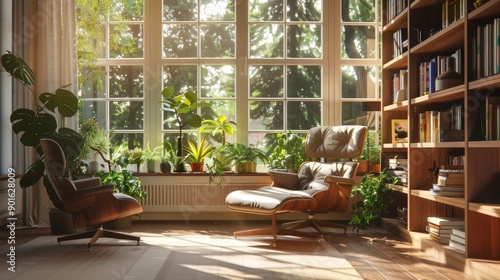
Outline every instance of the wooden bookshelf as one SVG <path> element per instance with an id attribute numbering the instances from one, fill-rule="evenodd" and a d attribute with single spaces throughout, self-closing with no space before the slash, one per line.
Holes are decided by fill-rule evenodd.
<path id="1" fill-rule="evenodd" d="M 444 0 L 415 0 L 404 10 L 382 28 L 382 152 L 405 152 L 408 160 L 408 179 L 407 186 L 386 186 L 400 193 L 407 195 L 408 221 L 408 231 L 415 245 L 422 245 L 422 250 L 432 250 L 448 259 L 453 260 L 451 264 L 478 279 L 486 279 L 500 270 L 500 189 L 498 185 L 500 181 L 500 140 L 488 141 L 483 140 L 484 111 L 480 109 L 487 95 L 500 96 L 500 72 L 474 80 L 475 61 L 474 34 L 476 30 L 500 17 L 500 0 L 491 0 L 478 8 L 474 8 L 472 0 L 458 0 L 464 8 L 463 17 L 452 22 L 440 18 L 442 6 L 448 2 Z M 463 109 L 463 121 L 464 141 L 430 143 L 420 142 L 419 113 L 429 111 L 440 111 L 455 104 L 461 105 Z M 461 70 L 464 80 L 463 84 L 444 89 L 427 95 L 421 95 L 419 69 L 420 64 L 444 56 L 450 56 L 455 53 L 459 53 Z M 429 188 L 436 180 L 431 171 L 432 167 L 447 164 L 446 159 L 449 155 L 464 155 L 465 193 L 464 197 L 449 197 L 430 194 Z M 426 232 L 426 218 L 430 216 L 455 216 L 465 219 L 467 245 L 465 253 L 460 253 L 452 247 L 433 241 Z M 393 76 L 401 70 L 407 70 L 409 79 L 405 102 L 393 103 Z M 410 127 L 408 143 L 391 143 L 391 119 L 407 118 Z M 408 50 L 400 56 L 393 56 L 393 33 L 402 28 L 408 28 Z M 426 38 L 419 38 L 420 32 L 437 26 L 439 30 L 435 30 Z M 387 9 L 388 2 L 394 2 L 385 0 L 383 4 L 383 10 Z"/>

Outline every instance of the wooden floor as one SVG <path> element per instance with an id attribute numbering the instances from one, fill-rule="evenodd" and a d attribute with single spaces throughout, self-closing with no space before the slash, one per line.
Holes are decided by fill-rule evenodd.
<path id="1" fill-rule="evenodd" d="M 381 228 L 375 228 L 357 233 L 349 228 L 346 235 L 342 230 L 336 230 L 325 238 L 326 242 L 336 249 L 344 259 L 348 261 L 363 279 L 451 279 L 455 280 L 472 279 L 463 273 L 438 262 L 431 257 L 417 250 L 408 243 L 396 236 Z M 128 231 L 134 233 L 161 234 L 165 236 L 178 236 L 183 234 L 190 235 L 207 232 L 215 233 L 219 236 L 232 237 L 233 231 L 257 227 L 268 226 L 268 223 L 260 222 L 191 222 L 191 223 L 167 221 L 165 222 L 142 222 L 134 223 Z M 50 236 L 50 229 L 46 228 L 16 229 L 16 247 L 41 236 Z M 1 255 L 0 259 L 4 260 L 8 249 L 7 238 L 8 232 L 3 226 L 0 232 L 0 249 Z M 1 270 L 0 279 L 7 279 L 5 273 Z M 260 267 L 266 267 L 270 263 L 262 261 Z M 6 270 L 5 262 L 2 261 L 1 269 Z M 260 278 L 250 278 L 253 279 L 271 279 L 264 276 Z M 218 276 L 213 279 L 229 279 Z M 333 276 L 331 279 L 342 279 Z M 173 279 L 171 276 L 163 279 Z M 181 279 L 191 279 L 187 276 Z M 279 279 L 275 275 L 272 279 Z M 325 279 L 323 278 L 310 278 L 314 279 Z M 258 267 L 259 264 L 252 264 Z M 199 279 L 194 277 L 192 279 Z"/>

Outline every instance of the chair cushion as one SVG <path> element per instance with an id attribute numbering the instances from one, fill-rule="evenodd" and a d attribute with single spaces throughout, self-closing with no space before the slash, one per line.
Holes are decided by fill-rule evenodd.
<path id="1" fill-rule="evenodd" d="M 330 175 L 347 178 L 353 178 L 355 174 L 357 163 L 355 162 L 335 162 L 331 163 L 311 162 L 307 162 L 302 165 L 299 171 L 298 176 L 298 188 L 312 195 L 319 191 L 323 191 L 329 188 L 329 184 L 325 182 L 325 177 Z"/>
<path id="2" fill-rule="evenodd" d="M 307 209 L 310 207 L 315 205 L 315 199 L 309 194 L 307 192 L 290 190 L 277 187 L 265 186 L 267 187 L 262 187 L 256 190 L 240 190 L 231 192 L 226 198 L 226 204 L 230 209 L 243 212 L 249 212 L 265 214 L 269 214 L 281 210 L 289 210 L 291 209 L 299 211 Z M 293 207 L 289 204 L 294 204 Z"/>
<path id="3" fill-rule="evenodd" d="M 333 159 L 337 158 L 348 159 L 352 159 L 357 157 L 363 153 L 364 145 L 364 140 L 366 136 L 366 127 L 362 126 L 352 125 L 350 126 L 332 126 L 316 127 L 309 130 L 306 140 L 306 153 L 313 158 L 326 158 Z"/>

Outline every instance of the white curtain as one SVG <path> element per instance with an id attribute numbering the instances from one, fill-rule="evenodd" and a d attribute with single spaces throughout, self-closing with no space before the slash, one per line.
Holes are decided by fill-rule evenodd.
<path id="1" fill-rule="evenodd" d="M 77 81 L 77 66 L 75 26 L 75 7 L 74 0 L 19 0 L 13 2 L 13 18 L 14 26 L 13 53 L 24 59 L 33 70 L 35 75 L 35 85 L 34 90 L 36 96 L 18 85 L 14 86 L 13 108 L 33 108 L 37 104 L 38 96 L 44 92 L 53 92 L 61 86 L 70 84 L 69 90 L 76 93 Z M 28 222 L 34 225 L 41 224 L 48 224 L 48 208 L 53 206 L 47 195 L 43 184 L 40 182 L 26 191 L 27 204 L 31 207 L 27 210 L 29 215 Z M 25 149 L 16 137 L 14 153 L 14 165 L 19 170 L 23 170 L 32 163 L 36 155 L 32 149 Z M 66 120 L 64 126 L 76 128 L 76 117 L 72 120 Z"/>

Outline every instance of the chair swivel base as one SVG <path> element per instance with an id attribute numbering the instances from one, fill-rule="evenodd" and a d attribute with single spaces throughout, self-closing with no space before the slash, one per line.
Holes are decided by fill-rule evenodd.
<path id="1" fill-rule="evenodd" d="M 307 219 L 309 220 L 294 221 L 283 224 L 283 227 L 290 230 L 296 230 L 304 228 L 311 227 L 315 229 L 321 236 L 322 238 L 325 233 L 322 228 L 322 227 L 329 228 L 337 228 L 344 229 L 344 235 L 347 231 L 347 225 L 336 223 L 319 220 L 311 219 Z"/>
<path id="2" fill-rule="evenodd" d="M 92 250 L 92 246 L 96 243 L 98 239 L 102 237 L 106 238 L 110 238 L 128 240 L 136 241 L 138 246 L 140 243 L 140 237 L 135 236 L 116 232 L 103 229 L 100 225 L 97 229 L 81 233 L 60 237 L 57 240 L 60 245 L 60 241 L 79 240 L 77 239 L 92 238 L 87 244 L 90 252 Z"/>

